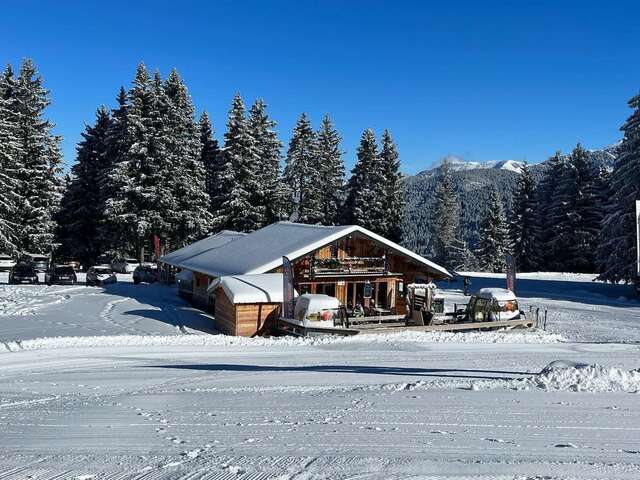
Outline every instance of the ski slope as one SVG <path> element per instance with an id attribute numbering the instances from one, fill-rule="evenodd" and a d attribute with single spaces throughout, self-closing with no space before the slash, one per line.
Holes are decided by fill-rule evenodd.
<path id="1" fill-rule="evenodd" d="M 555 478 L 640 479 L 640 413 L 638 403 L 640 345 L 634 320 L 640 308 L 633 298 L 622 299 L 617 287 L 582 281 L 545 277 L 528 286 L 521 281 L 523 302 L 542 302 L 550 308 L 549 332 L 417 333 L 363 335 L 346 339 L 249 339 L 206 334 L 207 317 L 189 307 L 162 285 L 135 286 L 125 281 L 105 289 L 81 287 L 0 286 L 0 298 L 7 299 L 0 320 L 0 479 L 334 479 L 444 478 L 523 479 Z M 472 289 L 503 281 L 498 278 L 474 277 Z M 453 282 L 446 293 L 448 305 L 463 298 Z M 544 369 L 558 359 L 560 368 Z M 590 298 L 591 287 L 603 296 Z"/>

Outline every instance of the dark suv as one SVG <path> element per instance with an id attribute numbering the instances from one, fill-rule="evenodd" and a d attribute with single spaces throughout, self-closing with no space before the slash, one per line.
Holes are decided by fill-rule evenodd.
<path id="1" fill-rule="evenodd" d="M 9 284 L 35 284 L 39 283 L 37 273 L 31 264 L 21 263 L 12 268 L 9 274 Z"/>
<path id="2" fill-rule="evenodd" d="M 77 279 L 76 274 L 73 267 L 69 265 L 62 265 L 53 267 L 48 270 L 45 275 L 45 282 L 47 285 L 56 284 L 68 284 L 72 285 L 76 283 Z"/>

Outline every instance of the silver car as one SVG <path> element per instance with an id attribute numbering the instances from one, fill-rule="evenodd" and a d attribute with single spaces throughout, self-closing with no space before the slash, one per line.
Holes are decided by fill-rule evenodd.
<path id="1" fill-rule="evenodd" d="M 86 277 L 86 286 L 99 286 L 116 283 L 117 282 L 117 278 L 115 274 L 110 267 L 106 266 L 95 266 L 90 268 L 87 272 Z"/>
<path id="2" fill-rule="evenodd" d="M 126 274 L 131 273 L 140 265 L 139 261 L 133 258 L 116 258 L 111 263 L 111 267 L 115 272 L 122 273 Z"/>

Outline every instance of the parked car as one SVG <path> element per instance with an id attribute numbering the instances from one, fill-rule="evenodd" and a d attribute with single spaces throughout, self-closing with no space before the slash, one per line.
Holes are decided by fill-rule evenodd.
<path id="1" fill-rule="evenodd" d="M 12 268 L 9 274 L 8 284 L 39 284 L 38 274 L 30 263 L 19 263 Z"/>
<path id="2" fill-rule="evenodd" d="M 134 270 L 133 275 L 133 280 L 134 284 L 145 283 L 152 283 L 158 281 L 158 269 L 157 265 L 153 264 L 141 264 Z"/>
<path id="3" fill-rule="evenodd" d="M 16 262 L 11 256 L 3 254 L 0 254 L 0 270 L 4 271 L 8 271 L 12 269 L 16 264 Z"/>
<path id="4" fill-rule="evenodd" d="M 77 277 L 74 268 L 70 265 L 60 265 L 51 267 L 46 273 L 45 276 L 45 282 L 47 285 L 56 284 L 69 284 L 74 285 L 77 281 Z"/>
<path id="5" fill-rule="evenodd" d="M 64 261 L 59 265 L 64 265 L 69 266 L 73 268 L 74 272 L 78 272 L 81 270 L 82 266 L 80 261 L 73 259 L 69 259 Z"/>
<path id="6" fill-rule="evenodd" d="M 98 286 L 115 283 L 117 282 L 117 278 L 115 274 L 112 269 L 108 266 L 95 266 L 88 269 L 86 276 L 86 286 Z"/>
<path id="7" fill-rule="evenodd" d="M 31 264 L 36 272 L 45 272 L 49 269 L 50 263 L 50 259 L 47 255 L 33 254 L 28 254 L 23 258 L 26 262 Z"/>
<path id="8" fill-rule="evenodd" d="M 111 267 L 115 272 L 122 273 L 132 273 L 140 264 L 137 259 L 129 258 L 121 258 L 115 259 L 111 262 Z"/>

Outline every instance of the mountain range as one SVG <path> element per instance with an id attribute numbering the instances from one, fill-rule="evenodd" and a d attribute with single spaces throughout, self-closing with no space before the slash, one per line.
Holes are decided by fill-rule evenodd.
<path id="1" fill-rule="evenodd" d="M 435 165 L 415 175 L 405 177 L 406 193 L 406 214 L 404 228 L 404 244 L 409 248 L 419 253 L 429 256 L 433 255 L 430 235 L 435 189 L 440 179 L 442 163 L 448 161 L 452 176 L 454 187 L 460 204 L 461 228 L 464 236 L 468 239 L 471 246 L 476 244 L 479 223 L 485 212 L 491 190 L 495 188 L 500 193 L 507 213 L 511 210 L 514 189 L 524 162 L 516 160 L 497 160 L 484 162 L 468 161 L 454 155 L 449 155 Z M 604 167 L 611 171 L 618 153 L 620 142 L 601 149 L 588 151 L 594 168 Z M 548 160 L 530 165 L 534 175 L 539 180 L 548 164 Z"/>

